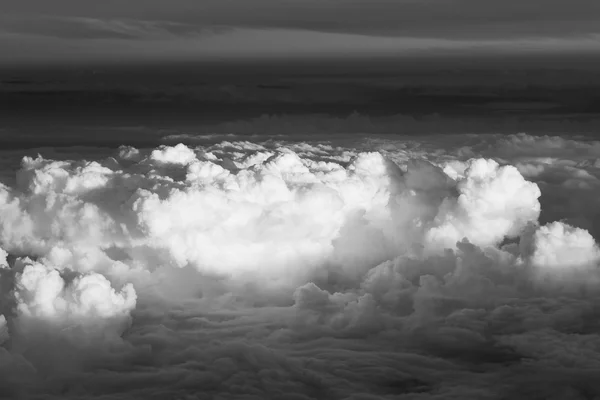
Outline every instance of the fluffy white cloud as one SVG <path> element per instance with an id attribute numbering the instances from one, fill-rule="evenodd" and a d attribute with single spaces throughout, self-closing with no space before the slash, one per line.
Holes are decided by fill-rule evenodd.
<path id="1" fill-rule="evenodd" d="M 39 263 L 25 265 L 23 272 L 17 274 L 15 295 L 17 300 L 17 311 L 21 316 L 45 319 L 52 321 L 71 321 L 76 322 L 81 319 L 104 319 L 125 316 L 135 307 L 136 295 L 131 284 L 126 285 L 119 294 L 112 288 L 110 282 L 102 275 L 94 273 L 75 277 L 67 284 L 57 269 L 51 269 Z"/>
<path id="2" fill-rule="evenodd" d="M 182 144 L 179 144 L 175 146 L 164 146 L 151 152 L 149 159 L 160 164 L 187 165 L 196 159 L 195 153 L 188 147 Z M 131 157 L 130 154 L 135 154 L 134 151 L 130 151 L 121 156 Z"/>
<path id="3" fill-rule="evenodd" d="M 533 251 L 531 255 L 531 262 L 540 268 L 557 269 L 596 267 L 600 259 L 600 250 L 593 237 L 585 230 L 578 228 L 559 222 L 553 222 L 553 223 L 543 226 L 536 230 L 533 237 Z"/>
<path id="4" fill-rule="evenodd" d="M 598 291 L 600 282 L 600 248 L 589 232 L 583 229 L 577 228 L 561 222 L 555 222 L 542 226 L 535 230 L 530 229 L 521 239 L 521 252 L 526 262 L 532 266 L 532 277 L 538 285 L 549 286 L 566 290 L 579 290 L 584 287 L 592 291 Z"/>
<path id="5" fill-rule="evenodd" d="M 459 197 L 446 199 L 441 206 L 435 221 L 435 226 L 428 232 L 428 240 L 444 247 L 453 247 L 456 242 L 466 238 L 472 243 L 483 246 L 496 245 L 506 237 L 517 237 L 529 222 L 537 221 L 540 213 L 540 204 L 538 200 L 541 194 L 537 185 L 525 180 L 514 166 L 501 166 L 493 160 L 477 159 L 469 162 L 464 172 L 464 177 L 459 178 L 456 187 Z"/>
<path id="6" fill-rule="evenodd" d="M 42 341 L 44 334 L 72 339 L 76 343 L 88 341 L 92 337 L 101 338 L 118 337 L 129 325 L 131 321 L 130 314 L 136 305 L 137 294 L 131 284 L 124 285 L 120 291 L 116 291 L 106 277 L 97 273 L 80 274 L 67 271 L 60 271 L 52 267 L 26 259 L 17 259 L 10 271 L 6 271 L 0 279 L 4 291 L 4 303 L 12 305 L 12 310 L 6 310 L 12 323 L 12 328 L 17 334 L 16 339 L 29 340 L 34 337 Z M 2 316 L 0 335 L 5 341 L 9 335 L 9 328 L 6 317 Z"/>
<path id="7" fill-rule="evenodd" d="M 542 205 L 547 204 L 549 172 L 565 190 L 590 191 L 594 186 L 562 185 L 568 179 L 593 182 L 593 164 L 545 164 L 530 158 L 517 168 L 490 154 L 489 137 L 476 144 L 438 151 L 432 143 L 397 143 L 369 139 L 360 144 L 282 142 L 222 142 L 192 148 L 182 144 L 151 149 L 119 148 L 115 157 L 98 157 L 92 160 L 24 157 L 14 184 L 0 186 L 0 248 L 0 294 L 0 387 L 10 397 L 50 393 L 50 397 L 113 396 L 148 397 L 151 392 L 166 397 L 195 393 L 202 398 L 268 397 L 319 398 L 488 398 L 536 390 L 536 379 L 521 381 L 526 374 L 547 378 L 547 367 L 567 371 L 560 382 L 578 389 L 577 358 L 592 367 L 598 358 L 593 333 L 600 281 L 596 279 L 600 250 L 590 232 L 565 222 L 539 223 Z M 546 354 L 554 341 L 572 334 L 568 348 L 582 351 L 571 356 Z M 541 140 L 520 136 L 506 139 L 505 147 L 532 141 Z M 550 139 L 553 155 L 561 149 Z"/>

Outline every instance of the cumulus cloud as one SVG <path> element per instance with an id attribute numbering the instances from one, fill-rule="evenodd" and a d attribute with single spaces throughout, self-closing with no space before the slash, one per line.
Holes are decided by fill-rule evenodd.
<path id="1" fill-rule="evenodd" d="M 436 152 L 427 142 L 406 142 L 400 145 L 372 138 L 359 142 L 218 141 L 193 147 L 180 144 L 148 150 L 122 146 L 111 156 L 92 159 L 24 156 L 13 184 L 0 185 L 0 341 L 2 354 L 0 388 L 10 396 L 33 396 L 44 392 L 55 398 L 92 396 L 144 398 L 152 394 L 167 397 L 196 393 L 199 398 L 267 397 L 274 394 L 282 398 L 526 398 L 549 373 L 564 373 L 560 383 L 576 395 L 587 390 L 582 383 L 598 357 L 595 330 L 600 249 L 590 231 L 563 221 L 539 223 L 547 186 L 528 180 L 531 175 L 489 152 L 489 136 L 474 144 L 465 136 L 463 142 Z M 555 341 L 564 341 L 565 349 L 548 352 Z M 593 175 L 593 163 L 577 167 Z M 520 136 L 502 142 L 535 140 Z"/>
<path id="2" fill-rule="evenodd" d="M 17 312 L 24 317 L 46 319 L 50 321 L 60 321 L 79 320 L 83 317 L 93 319 L 105 319 L 125 315 L 135 306 L 136 294 L 130 283 L 120 293 L 116 293 L 109 282 L 103 275 L 91 274 L 76 277 L 67 285 L 57 269 L 49 269 L 41 264 L 30 264 L 25 266 L 23 272 L 17 275 L 15 295 L 17 302 Z"/>
<path id="3" fill-rule="evenodd" d="M 574 227 L 562 222 L 554 222 L 540 227 L 534 231 L 530 229 L 528 234 L 524 235 L 521 240 L 522 254 L 533 267 L 533 277 L 536 282 L 545 286 L 549 285 L 568 290 L 585 288 L 595 291 L 600 280 L 600 248 L 590 233 L 583 229 Z"/>
<path id="4" fill-rule="evenodd" d="M 533 264 L 542 267 L 552 268 L 571 267 L 585 267 L 596 264 L 599 260 L 600 256 L 600 250 L 593 238 L 588 232 L 582 229 L 572 227 L 559 222 L 553 223 L 539 228 L 535 233 L 533 238 L 535 249 L 531 257 Z"/>
<path id="5" fill-rule="evenodd" d="M 526 181 L 514 167 L 510 166 L 501 167 L 493 160 L 478 159 L 470 161 L 464 172 L 464 178 L 460 179 L 457 185 L 459 195 L 457 199 L 442 204 L 441 209 L 436 218 L 440 222 L 428 233 L 431 241 L 445 241 L 446 248 L 466 236 L 472 243 L 484 246 L 497 244 L 506 237 L 517 237 L 530 221 L 537 221 L 540 211 L 540 205 L 538 199 L 541 193 L 536 184 Z"/>
<path id="6" fill-rule="evenodd" d="M 97 273 L 81 274 L 54 268 L 27 258 L 21 258 L 16 260 L 11 269 L 2 275 L 3 299 L 2 310 L 7 314 L 2 316 L 0 333 L 3 341 L 8 340 L 10 330 L 14 340 L 28 342 L 32 340 L 43 341 L 49 337 L 57 337 L 70 340 L 79 345 L 87 342 L 92 338 L 105 340 L 118 338 L 131 322 L 130 313 L 135 307 L 137 296 L 132 284 L 127 284 L 117 292 L 106 277 Z"/>
<path id="7" fill-rule="evenodd" d="M 160 164 L 165 164 L 186 165 L 190 163 L 196 159 L 194 152 L 183 144 L 179 144 L 173 147 L 169 146 L 164 146 L 158 149 L 152 151 L 150 158 L 151 161 L 154 161 Z"/>

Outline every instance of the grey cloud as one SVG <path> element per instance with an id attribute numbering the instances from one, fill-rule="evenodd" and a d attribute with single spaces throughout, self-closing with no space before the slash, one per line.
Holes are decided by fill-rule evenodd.
<path id="1" fill-rule="evenodd" d="M 68 39 L 126 39 L 130 40 L 165 39 L 184 37 L 202 36 L 228 32 L 226 27 L 205 27 L 176 22 L 158 21 L 148 21 L 128 19 L 102 19 L 86 17 L 46 16 L 8 16 L 0 17 L 0 31 L 11 33 Z"/>
<path id="2" fill-rule="evenodd" d="M 199 2 L 188 0 L 178 0 L 167 2 L 163 0 L 133 1 L 126 2 L 110 1 L 99 3 L 90 1 L 58 0 L 50 3 L 39 0 L 6 1 L 9 12 L 30 14 L 31 10 L 48 15 L 85 17 L 105 19 L 126 18 L 149 20 L 161 19 L 195 25 L 220 25 L 271 28 L 293 28 L 335 32 L 416 37 L 498 38 L 532 36 L 560 37 L 589 34 L 597 31 L 600 18 L 600 4 L 593 0 L 531 0 L 526 2 L 514 0 L 507 1 L 485 2 L 473 0 L 439 0 L 417 1 L 379 0 L 374 1 L 358 0 L 301 1 L 297 0 L 280 1 L 270 0 L 259 0 L 250 2 L 235 0 L 222 1 L 210 0 Z"/>

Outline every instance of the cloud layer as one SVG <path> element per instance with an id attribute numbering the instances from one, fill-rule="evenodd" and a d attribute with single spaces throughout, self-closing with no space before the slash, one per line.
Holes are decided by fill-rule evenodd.
<path id="1" fill-rule="evenodd" d="M 430 0 L 422 2 L 381 0 L 373 1 L 344 0 L 322 2 L 301 0 L 276 1 L 272 0 L 256 0 L 252 2 L 207 0 L 200 3 L 187 0 L 161 0 L 129 1 L 126 5 L 111 0 L 99 4 L 85 0 L 56 0 L 50 5 L 40 0 L 5 0 L 0 23 L 0 51 L 14 53 L 14 59 L 4 61 L 4 65 L 37 65 L 50 63 L 62 65 L 113 64 L 118 60 L 140 63 L 171 63 L 230 59 L 262 60 L 299 58 L 312 60 L 325 58 L 342 59 L 352 56 L 368 60 L 374 56 L 397 57 L 445 56 L 472 57 L 506 54 L 519 57 L 535 53 L 596 55 L 598 46 L 600 9 L 594 0 L 534 0 L 524 3 L 513 0 L 486 4 L 473 0 Z"/>
<path id="2" fill-rule="evenodd" d="M 347 0 L 327 2 L 291 0 L 282 3 L 274 0 L 258 0 L 250 4 L 240 1 L 234 1 L 224 4 L 216 0 L 209 0 L 199 3 L 188 0 L 179 0 L 166 4 L 164 0 L 151 0 L 143 3 L 133 2 L 124 5 L 112 0 L 90 8 L 90 1 L 58 0 L 51 5 L 39 0 L 12 1 L 8 0 L 6 10 L 18 14 L 29 14 L 34 10 L 40 14 L 68 17 L 80 17 L 113 19 L 122 18 L 151 20 L 156 19 L 199 25 L 225 25 L 239 27 L 297 29 L 319 31 L 429 38 L 452 37 L 472 38 L 489 37 L 539 36 L 560 37 L 597 32 L 596 23 L 600 14 L 600 7 L 592 0 L 532 0 L 527 3 L 509 1 L 484 5 L 476 0 L 461 0 L 450 3 L 442 0 L 431 0 L 424 2 L 381 0 L 373 1 Z M 456 15 L 456 9 L 462 9 L 460 15 Z"/>
<path id="3" fill-rule="evenodd" d="M 559 398 L 581 398 L 600 389 L 590 378 L 599 359 L 595 326 L 598 314 L 600 249 L 592 234 L 572 220 L 542 222 L 544 197 L 551 196 L 553 184 L 590 191 L 597 163 L 591 162 L 598 145 L 571 139 L 519 135 L 478 137 L 437 138 L 437 142 L 345 137 L 344 144 L 324 141 L 220 141 L 202 146 L 165 145 L 150 150 L 123 146 L 108 157 L 24 157 L 13 183 L 0 186 L 0 373 L 0 391 L 10 398 L 28 398 L 45 392 L 50 399 L 102 395 L 108 398 L 254 398 L 327 399 L 526 398 L 555 395 Z M 566 166 L 554 160 L 561 155 L 571 162 Z"/>

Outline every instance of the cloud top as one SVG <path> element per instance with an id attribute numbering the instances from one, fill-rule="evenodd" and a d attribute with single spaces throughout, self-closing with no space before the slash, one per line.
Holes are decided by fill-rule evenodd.
<path id="1" fill-rule="evenodd" d="M 222 141 L 202 146 L 164 145 L 154 149 L 122 148 L 89 161 L 73 152 L 71 157 L 23 157 L 14 185 L 0 185 L 0 389 L 14 397 L 51 393 L 55 396 L 147 397 L 158 390 L 166 396 L 206 392 L 208 397 L 234 398 L 250 393 L 261 399 L 275 393 L 295 398 L 389 398 L 397 395 L 473 399 L 558 391 L 553 383 L 540 389 L 539 382 L 557 382 L 578 391 L 598 359 L 595 329 L 600 282 L 600 249 L 591 232 L 567 221 L 540 222 L 547 199 L 569 187 L 588 196 L 596 187 L 572 184 L 598 175 L 597 165 L 572 151 L 568 164 L 529 154 L 535 142 L 557 159 L 558 138 L 511 137 L 482 137 L 467 147 L 463 142 L 436 150 L 431 143 L 399 143 L 375 139 L 349 144 L 272 140 L 264 142 Z M 579 142 L 568 144 L 593 156 L 596 147 Z M 520 148 L 514 166 L 507 162 L 511 148 Z"/>

